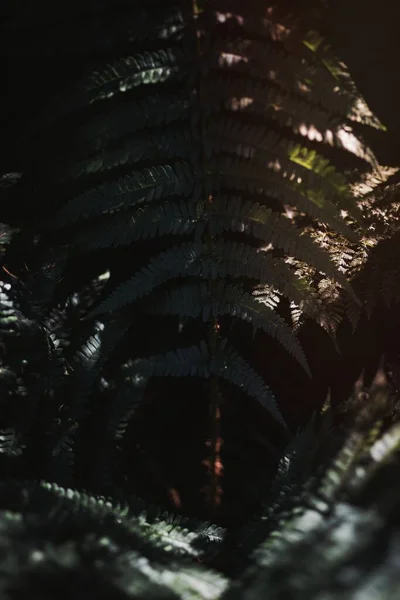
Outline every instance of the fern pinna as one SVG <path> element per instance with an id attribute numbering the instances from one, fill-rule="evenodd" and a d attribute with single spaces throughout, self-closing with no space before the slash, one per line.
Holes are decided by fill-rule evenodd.
<path id="1" fill-rule="evenodd" d="M 210 407 L 208 438 L 209 505 L 215 507 L 220 499 L 220 456 L 224 409 L 231 395 L 254 397 L 272 414 L 282 440 L 289 436 L 268 381 L 268 368 L 260 375 L 251 363 L 252 336 L 258 336 L 267 347 L 279 343 L 311 376 L 307 359 L 294 331 L 305 315 L 333 330 L 320 290 L 307 268 L 340 285 L 354 302 L 359 302 L 342 271 L 311 234 L 324 228 L 357 243 L 361 214 L 349 186 L 353 172 L 376 165 L 373 153 L 362 140 L 363 129 L 381 126 L 365 106 L 342 64 L 335 58 L 324 39 L 288 13 L 254 0 L 244 3 L 233 0 L 179 0 L 159 6 L 158 2 L 101 2 L 88 8 L 72 4 L 68 18 L 79 19 L 86 34 L 69 39 L 54 21 L 50 45 L 56 57 L 66 43 L 73 68 L 27 126 L 19 148 L 23 174 L 16 196 L 39 207 L 32 221 L 25 222 L 7 258 L 7 269 L 22 280 L 37 304 L 26 309 L 37 316 L 52 343 L 62 347 L 62 389 L 45 392 L 53 398 L 52 409 L 42 408 L 49 430 L 50 471 L 66 484 L 76 477 L 75 455 L 85 442 L 79 428 L 86 427 L 106 442 L 98 470 L 87 460 L 84 481 L 103 488 L 114 484 L 105 462 L 121 450 L 132 414 L 153 394 L 198 396 Z M 32 254 L 28 265 L 21 264 L 17 250 L 27 244 Z M 51 281 L 45 291 L 37 292 L 36 272 Z M 175 387 L 171 378 L 195 378 L 192 386 Z M 153 382 L 162 377 L 162 392 Z"/>

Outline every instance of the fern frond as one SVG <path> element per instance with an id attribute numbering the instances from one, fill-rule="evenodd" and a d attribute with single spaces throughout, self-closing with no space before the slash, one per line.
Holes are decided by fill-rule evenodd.
<path id="1" fill-rule="evenodd" d="M 239 286 L 227 285 L 224 281 L 220 281 L 214 286 L 209 287 L 206 283 L 192 284 L 187 284 L 160 294 L 152 302 L 151 298 L 145 309 L 152 314 L 174 314 L 179 316 L 196 318 L 200 316 L 206 323 L 212 317 L 216 318 L 222 315 L 227 315 L 247 321 L 251 324 L 254 330 L 262 329 L 272 337 L 282 344 L 285 349 L 297 359 L 306 371 L 310 374 L 305 355 L 298 341 L 293 334 L 292 330 L 282 318 L 272 309 L 258 298 L 246 293 Z"/>
<path id="2" fill-rule="evenodd" d="M 191 105 L 191 94 L 184 91 L 180 93 L 171 93 L 167 92 L 147 95 L 143 98 L 133 99 L 117 105 L 112 111 L 105 111 L 99 115 L 93 115 L 89 122 L 83 124 L 76 128 L 74 138 L 77 144 L 76 157 L 81 160 L 85 157 L 100 151 L 115 143 L 121 138 L 142 131 L 148 127 L 164 127 L 172 123 L 185 121 L 189 117 Z"/>
<path id="3" fill-rule="evenodd" d="M 300 97 L 295 97 L 286 91 L 259 80 L 233 77 L 227 73 L 223 72 L 218 74 L 218 79 L 214 78 L 210 81 L 204 82 L 210 102 L 206 109 L 210 114 L 219 111 L 221 107 L 230 112 L 233 118 L 248 114 L 271 119 L 278 124 L 292 129 L 294 133 L 311 141 L 342 149 L 376 167 L 377 159 L 371 150 L 352 130 L 350 123 L 344 123 L 342 118 L 319 106 L 310 104 L 307 100 Z"/>
<path id="4" fill-rule="evenodd" d="M 205 342 L 201 341 L 199 346 L 194 346 L 178 349 L 144 359 L 136 359 L 131 361 L 132 376 L 140 375 L 145 377 L 156 376 L 184 377 L 194 376 L 207 379 L 212 375 L 218 376 L 237 386 L 250 396 L 255 398 L 261 404 L 283 425 L 283 420 L 277 408 L 275 398 L 260 376 L 254 372 L 250 366 L 231 346 L 227 345 L 227 339 L 222 339 L 217 344 L 216 352 L 212 355 Z"/>
<path id="5" fill-rule="evenodd" d="M 182 522 L 182 528 L 178 519 L 165 514 L 147 524 L 144 516 L 132 514 L 128 504 L 119 505 L 113 500 L 45 482 L 3 480 L 0 487 L 0 521 L 4 532 L 3 549 L 23 547 L 29 552 L 27 557 L 13 551 L 8 553 L 8 566 L 3 575 L 9 586 L 25 595 L 28 588 L 36 597 L 48 588 L 50 579 L 53 586 L 62 585 L 67 596 L 76 594 L 76 584 L 83 581 L 88 587 L 88 593 L 97 597 L 105 594 L 114 598 L 136 598 L 148 596 L 155 599 L 196 598 L 219 599 L 228 586 L 228 578 L 199 564 L 213 546 L 212 534 L 222 537 L 223 533 L 205 523 Z M 66 558 L 68 565 L 68 583 L 63 576 Z M 43 568 L 47 574 L 43 581 Z"/>
<path id="6" fill-rule="evenodd" d="M 93 333 L 74 355 L 68 370 L 68 375 L 66 379 L 68 397 L 60 409 L 57 425 L 54 425 L 50 437 L 50 444 L 52 448 L 51 474 L 61 482 L 70 484 L 73 480 L 71 471 L 75 458 L 74 446 L 76 436 L 82 420 L 88 413 L 88 399 L 95 380 L 108 358 L 110 353 L 130 326 L 130 318 L 126 315 L 120 315 L 119 319 L 108 322 L 106 326 L 100 322 L 95 322 L 92 327 Z"/>
<path id="7" fill-rule="evenodd" d="M 124 165 L 136 163 L 143 160 L 159 161 L 169 158 L 195 161 L 200 151 L 198 140 L 194 139 L 192 132 L 188 129 L 175 128 L 171 126 L 166 133 L 155 130 L 153 134 L 149 131 L 136 135 L 134 139 L 124 139 L 116 145 L 102 150 L 101 153 L 93 155 L 77 163 L 67 165 L 61 173 L 55 173 L 55 179 L 60 182 L 78 178 L 87 175 L 102 172 Z"/>
<path id="8" fill-rule="evenodd" d="M 148 168 L 141 171 L 136 171 L 132 174 L 104 184 L 70 200 L 51 221 L 51 227 L 56 230 L 72 224 L 81 219 L 88 219 L 105 214 L 109 214 L 115 211 L 172 195 L 189 195 L 193 190 L 194 180 L 189 166 L 185 163 L 178 163 L 173 166 L 169 165 Z"/>
<path id="9" fill-rule="evenodd" d="M 286 218 L 259 204 L 243 202 L 240 197 L 230 199 L 220 197 L 221 207 L 234 203 L 236 211 L 233 217 L 222 215 L 218 219 L 214 217 L 213 229 L 215 233 L 226 230 L 246 232 L 263 241 L 284 250 L 286 254 L 296 257 L 297 259 L 315 267 L 319 271 L 324 273 L 344 287 L 354 298 L 354 293 L 350 290 L 348 281 L 333 265 L 328 254 L 314 244 L 307 234 L 302 233 Z M 355 301 L 359 304 L 359 300 L 355 297 Z"/>
<path id="10" fill-rule="evenodd" d="M 292 203 L 299 206 L 304 205 L 306 213 L 315 216 L 354 241 L 358 240 L 354 232 L 348 227 L 340 216 L 338 208 L 346 210 L 361 223 L 362 215 L 350 193 L 349 187 L 344 177 L 325 159 L 314 151 L 289 141 L 276 133 L 263 128 L 235 123 L 231 118 L 211 123 L 210 132 L 215 139 L 212 150 L 216 153 L 222 151 L 236 154 L 244 158 L 251 158 L 252 163 L 262 165 L 280 174 L 290 188 L 300 191 L 303 196 L 300 202 Z M 282 195 L 282 199 L 291 204 L 290 199 Z M 266 172 L 266 183 L 270 178 Z"/>
<path id="11" fill-rule="evenodd" d="M 149 265 L 137 273 L 130 279 L 126 282 L 120 285 L 98 306 L 88 315 L 88 318 L 107 312 L 134 302 L 136 299 L 148 294 L 156 287 L 170 279 L 187 275 L 201 275 L 201 265 L 199 259 L 205 254 L 203 244 L 194 242 L 190 242 L 172 247 L 153 258 Z"/>
<path id="12" fill-rule="evenodd" d="M 326 71 L 315 65 L 307 64 L 306 61 L 284 51 L 280 45 L 272 43 L 268 44 L 252 40 L 235 40 L 231 42 L 225 40 L 217 41 L 213 49 L 217 56 L 219 67 L 228 69 L 232 72 L 248 74 L 255 78 L 271 81 L 273 86 L 278 86 L 294 95 L 306 98 L 310 103 L 323 107 L 332 113 L 347 118 L 349 114 L 349 104 L 348 99 L 342 92 L 335 79 Z"/>
<path id="13" fill-rule="evenodd" d="M 381 130 L 387 129 L 376 116 L 372 112 L 365 101 L 360 94 L 347 68 L 343 62 L 338 59 L 331 46 L 321 35 L 314 31 L 308 31 L 304 36 L 303 43 L 314 60 L 319 62 L 326 69 L 341 88 L 341 93 L 348 98 L 349 112 L 347 116 L 353 121 Z"/>
<path id="14" fill-rule="evenodd" d="M 149 264 L 134 275 L 131 279 L 117 287 L 105 300 L 90 313 L 89 318 L 129 304 L 153 291 L 158 286 L 174 278 L 199 276 L 212 279 L 223 278 L 227 276 L 256 278 L 258 282 L 265 283 L 275 286 L 289 297 L 303 303 L 306 310 L 315 316 L 318 311 L 317 301 L 313 302 L 312 292 L 302 279 L 296 277 L 282 260 L 273 258 L 267 253 L 258 251 L 248 245 L 232 243 L 221 240 L 210 251 L 201 242 L 191 242 L 172 247 L 153 258 Z M 277 228 L 271 227 L 271 233 L 278 233 Z M 338 277 L 344 281 L 343 277 L 338 271 Z M 310 254 L 314 250 L 311 244 Z M 302 243 L 304 238 L 299 238 Z M 309 242 L 306 246 L 310 247 Z"/>
<path id="15" fill-rule="evenodd" d="M 224 528 L 220 527 L 209 522 L 205 522 L 178 515 L 173 515 L 169 514 L 164 511 L 158 510 L 154 516 L 151 515 L 152 510 L 146 509 L 136 517 L 135 521 L 147 538 L 158 546 L 161 546 L 176 556 L 183 555 L 202 560 L 209 559 L 216 553 L 224 538 L 225 532 Z"/>
<path id="16" fill-rule="evenodd" d="M 268 529 L 268 518 L 265 522 L 266 535 L 252 555 L 252 563 L 228 593 L 227 598 L 248 598 L 261 595 L 264 590 L 274 590 L 279 581 L 278 591 L 290 597 L 304 591 L 304 597 L 319 598 L 321 594 L 338 588 L 338 596 L 352 598 L 360 589 L 360 580 L 367 582 L 360 592 L 376 590 L 376 582 L 384 580 L 386 588 L 387 572 L 391 573 L 391 581 L 399 581 L 392 573 L 390 565 L 394 553 L 390 550 L 384 552 L 385 568 L 381 569 L 382 553 L 377 562 L 373 558 L 378 538 L 384 548 L 391 548 L 389 541 L 398 535 L 395 523 L 399 497 L 398 489 L 391 486 L 390 498 L 381 483 L 393 481 L 392 476 L 398 467 L 399 431 L 398 423 L 382 434 L 382 418 L 389 417 L 387 392 L 377 377 L 366 405 L 365 397 L 354 420 L 346 423 L 345 437 L 337 452 L 327 451 L 325 440 L 322 454 L 329 463 L 325 465 L 322 479 L 316 474 L 304 480 L 303 493 L 295 489 L 290 492 L 292 502 L 286 503 L 286 512 L 277 514 L 278 520 Z M 345 577 L 349 564 L 358 571 L 358 577 L 348 579 Z M 309 469 L 309 457 L 305 455 L 303 468 Z M 310 553 L 313 557 L 313 568 L 309 567 Z M 334 587 L 340 581 L 340 587 Z M 286 490 L 282 489 L 284 498 Z"/>
<path id="17" fill-rule="evenodd" d="M 165 200 L 161 205 L 145 205 L 134 211 L 121 211 L 96 221 L 83 228 L 82 232 L 70 238 L 74 254 L 101 248 L 123 246 L 142 239 L 149 239 L 165 235 L 188 235 L 194 232 L 198 223 L 198 208 L 193 204 L 189 204 L 185 201 L 173 201 Z"/>
<path id="18" fill-rule="evenodd" d="M 54 100 L 50 118 L 52 120 L 83 109 L 92 104 L 109 99 L 116 94 L 120 94 L 140 85 L 154 85 L 162 82 L 182 79 L 186 74 L 186 70 L 181 68 L 187 63 L 187 59 L 180 48 L 168 48 L 148 52 L 138 55 L 122 58 L 106 66 L 100 70 L 94 71 L 81 80 L 69 94 L 63 94 L 58 100 Z"/>
<path id="19" fill-rule="evenodd" d="M 71 366 L 71 374 L 70 376 L 73 381 L 72 385 L 79 388 L 83 397 L 87 395 L 95 379 L 108 359 L 111 352 L 129 328 L 132 321 L 126 313 L 121 313 L 119 316 L 105 323 L 97 321 L 93 324 L 94 332 L 75 354 Z M 79 394 L 75 394 L 75 399 L 78 407 L 80 403 Z M 80 418 L 80 415 L 74 413 L 73 419 Z"/>

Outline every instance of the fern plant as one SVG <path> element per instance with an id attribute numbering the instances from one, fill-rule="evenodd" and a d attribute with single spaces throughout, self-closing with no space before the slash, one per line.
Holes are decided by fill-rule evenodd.
<path id="1" fill-rule="evenodd" d="M 4 598 L 50 597 L 56 593 L 66 598 L 73 598 L 84 587 L 87 598 L 183 598 L 188 600 L 266 597 L 321 598 L 323 594 L 333 598 L 375 597 L 377 592 L 389 599 L 396 598 L 399 588 L 398 561 L 398 469 L 400 434 L 398 419 L 384 377 L 379 372 L 371 389 L 358 389 L 340 413 L 327 405 L 283 452 L 273 488 L 261 490 L 266 498 L 265 507 L 244 527 L 227 531 L 210 524 L 169 514 L 134 497 L 123 498 L 95 496 L 81 490 L 67 489 L 45 481 L 3 478 L 0 487 L 0 519 L 3 531 L 1 546 L 7 557 L 1 572 L 0 587 Z"/>
<path id="2" fill-rule="evenodd" d="M 305 428 L 292 437 L 270 385 L 273 355 L 280 346 L 287 354 L 280 377 L 288 377 L 296 361 L 308 376 L 313 374 L 298 334 L 306 318 L 321 324 L 333 338 L 344 313 L 356 324 L 366 297 L 357 273 L 368 274 L 368 247 L 375 244 L 378 256 L 395 225 L 368 194 L 360 198 L 359 173 L 380 170 L 364 139 L 369 127 L 382 127 L 363 102 L 347 72 L 320 35 L 309 12 L 258 2 L 179 0 L 165 3 L 104 0 L 84 3 L 69 2 L 62 15 L 40 3 L 18 7 L 18 16 L 4 19 L 3 36 L 16 56 L 41 55 L 40 68 L 25 68 L 27 90 L 34 84 L 38 95 L 15 122 L 15 161 L 0 180 L 5 236 L 1 238 L 0 331 L 0 522 L 2 530 L 1 598 L 75 596 L 85 588 L 85 597 L 219 599 L 266 597 L 306 599 L 372 597 L 398 598 L 398 399 L 378 379 L 370 391 L 359 393 L 344 414 L 326 405 Z M 168 490 L 169 505 L 188 513 L 198 508 L 188 490 L 205 495 L 209 513 L 222 519 L 221 494 L 230 487 L 246 509 L 234 511 L 235 525 L 229 529 L 164 511 L 152 505 L 158 486 Z M 270 419 L 261 439 L 268 456 L 257 470 L 253 466 L 257 452 L 241 451 L 251 407 L 261 422 L 265 411 Z M 183 487 L 154 465 L 149 446 L 177 461 Z M 396 298 L 392 279 L 384 293 L 386 300 Z M 147 494 L 145 503 L 130 494 L 132 488 Z M 374 240 L 372 228 L 382 227 L 375 211 L 382 215 L 383 229 Z M 196 473 L 197 464 L 208 473 L 207 483 Z"/>
<path id="3" fill-rule="evenodd" d="M 327 313 L 323 290 L 307 272 L 308 268 L 343 288 L 350 301 L 359 302 L 340 267 L 312 236 L 322 227 L 355 243 L 363 220 L 350 186 L 355 172 L 377 166 L 373 153 L 362 140 L 364 128 L 381 126 L 364 104 L 343 65 L 338 61 L 323 38 L 277 7 L 220 0 L 216 2 L 181 0 L 159 9 L 158 2 L 140 3 L 133 8 L 124 2 L 93 7 L 98 29 L 92 27 L 74 48 L 80 75 L 64 79 L 62 89 L 52 93 L 41 113 L 31 120 L 21 139 L 20 161 L 24 172 L 14 200 L 42 204 L 34 219 L 22 227 L 22 232 L 4 262 L 8 270 L 24 280 L 56 267 L 53 283 L 40 301 L 37 291 L 30 291 L 37 303 L 36 313 L 48 339 L 70 335 L 64 354 L 63 386 L 56 394 L 48 445 L 60 483 L 74 480 L 74 459 L 83 424 L 100 397 L 102 428 L 113 448 L 126 432 L 134 410 L 152 395 L 148 389 L 155 377 L 205 380 L 204 401 L 210 405 L 209 456 L 211 506 L 217 506 L 221 407 L 232 389 L 258 400 L 282 426 L 281 436 L 288 436 L 276 399 L 268 385 L 268 370 L 260 374 L 252 367 L 248 345 L 242 341 L 238 322 L 273 348 L 272 337 L 292 355 L 310 376 L 307 359 L 292 325 L 299 325 L 303 314 L 324 325 L 332 335 L 335 324 Z M 24 268 L 17 255 L 18 244 L 31 249 L 30 263 Z M 57 25 L 51 35 L 54 52 L 60 47 Z M 51 311 L 60 311 L 56 330 L 50 325 Z M 83 24 L 85 9 L 71 6 L 70 17 L 80 10 Z M 104 425 L 105 414 L 113 424 L 114 432 Z M 68 334 L 68 313 L 74 312 Z"/>

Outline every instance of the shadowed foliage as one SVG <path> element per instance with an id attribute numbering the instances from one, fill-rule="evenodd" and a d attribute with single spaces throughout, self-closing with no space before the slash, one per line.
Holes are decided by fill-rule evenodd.
<path id="1" fill-rule="evenodd" d="M 331 408 L 318 407 L 305 429 L 311 413 L 305 391 L 322 382 L 314 353 L 342 352 L 348 329 L 357 330 L 382 304 L 397 301 L 397 170 L 380 166 L 368 142 L 370 130 L 384 130 L 323 35 L 325 12 L 323 3 L 266 5 L 258 0 L 188 0 L 135 2 L 104 0 L 64 5 L 62 14 L 44 4 L 18 3 L 4 11 L 3 35 L 14 71 L 25 75 L 16 82 L 15 99 L 26 89 L 37 91 L 12 122 L 13 142 L 0 179 L 2 212 L 0 313 L 2 409 L 0 427 L 1 499 L 4 546 L 16 548 L 4 578 L 4 597 L 25 598 L 31 589 L 49 598 L 68 576 L 72 587 L 63 591 L 67 599 L 86 586 L 94 598 L 234 598 L 271 597 L 318 598 L 319 589 L 351 599 L 363 576 L 366 598 L 384 576 L 388 599 L 397 586 L 394 570 L 396 519 L 384 492 L 372 500 L 370 483 L 390 476 L 398 446 L 396 361 L 388 356 L 374 383 L 335 398 Z M 383 565 L 375 565 L 372 549 L 376 539 L 387 549 Z M 297 408 L 284 386 L 297 381 Z M 307 572 L 317 558 L 321 562 L 318 581 Z M 196 519 L 195 515 L 229 526 L 228 530 Z M 366 528 L 360 539 L 347 531 Z M 320 390 L 334 386 L 326 377 Z M 346 410 L 338 408 L 353 393 Z"/>

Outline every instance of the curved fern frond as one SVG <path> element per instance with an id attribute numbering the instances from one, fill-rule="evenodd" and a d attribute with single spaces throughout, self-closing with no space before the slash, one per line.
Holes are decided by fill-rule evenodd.
<path id="1" fill-rule="evenodd" d="M 193 176 L 189 166 L 185 163 L 177 163 L 174 168 L 170 165 L 154 167 L 141 171 L 133 172 L 133 174 L 102 185 L 70 200 L 59 212 L 51 223 L 52 229 L 59 229 L 82 219 L 88 219 L 105 214 L 109 214 L 117 210 L 134 206 L 170 195 L 189 195 L 193 190 Z"/>
<path id="2" fill-rule="evenodd" d="M 121 137 L 141 131 L 147 127 L 162 126 L 170 125 L 172 123 L 185 121 L 189 117 L 191 105 L 191 93 L 176 93 L 150 94 L 141 99 L 134 99 L 120 105 L 110 114 L 103 114 L 93 120 L 90 124 L 82 125 L 77 134 L 79 141 L 84 142 L 91 140 L 96 141 L 96 146 L 93 146 L 92 151 L 98 150 Z"/>
<path id="3" fill-rule="evenodd" d="M 143 511 L 135 519 L 135 525 L 140 528 L 144 535 L 152 542 L 163 547 L 177 556 L 183 555 L 192 557 L 203 561 L 210 558 L 215 555 L 224 539 L 225 529 L 209 522 L 204 522 L 177 515 L 170 515 L 165 511 L 157 510 L 158 516 L 151 516 L 152 509 Z"/>
<path id="4" fill-rule="evenodd" d="M 114 247 L 126 245 L 138 240 L 149 239 L 165 235 L 188 235 L 194 232 L 199 221 L 198 207 L 185 201 L 173 201 L 165 200 L 161 205 L 145 205 L 133 211 L 119 211 L 115 214 L 109 215 L 83 228 L 82 233 L 72 236 L 71 243 L 74 252 L 78 253 L 101 248 Z"/>
<path id="5" fill-rule="evenodd" d="M 90 174 L 103 172 L 111 169 L 145 160 L 159 161 L 168 158 L 187 160 L 195 160 L 200 151 L 198 140 L 194 139 L 193 133 L 188 129 L 170 127 L 167 134 L 156 129 L 152 135 L 150 131 L 136 135 L 134 139 L 124 139 L 117 144 L 102 150 L 100 154 L 95 154 L 78 162 L 65 167 L 63 171 L 54 175 L 59 182 L 68 181 Z"/>
<path id="6" fill-rule="evenodd" d="M 126 102 L 119 104 L 111 111 L 106 110 L 98 114 L 93 115 L 89 121 L 77 127 L 74 135 L 77 145 L 75 160 L 81 161 L 84 166 L 84 158 L 94 154 L 116 143 L 120 139 L 133 134 L 141 132 L 148 127 L 165 127 L 172 123 L 185 121 L 189 117 L 192 104 L 191 99 L 191 93 L 184 92 L 178 93 L 150 94 L 142 98 L 133 98 Z M 61 177 L 63 173 L 67 174 L 67 169 L 61 171 Z"/>
<path id="7" fill-rule="evenodd" d="M 310 373 L 304 353 L 291 328 L 277 313 L 261 300 L 243 291 L 239 286 L 227 285 L 224 281 L 220 281 L 214 286 L 209 286 L 205 283 L 193 284 L 187 284 L 158 295 L 152 302 L 151 298 L 144 309 L 152 314 L 172 314 L 184 317 L 196 318 L 200 316 L 206 323 L 212 317 L 217 318 L 223 315 L 229 315 L 249 322 L 255 330 L 262 329 L 272 337 L 277 339 L 289 353 L 297 359 L 310 376 Z"/>
<path id="8" fill-rule="evenodd" d="M 228 276 L 257 278 L 263 282 L 272 283 L 277 282 L 277 288 L 283 286 L 283 292 L 301 301 L 305 300 L 305 306 L 313 307 L 302 292 L 305 288 L 304 283 L 294 275 L 290 277 L 289 270 L 282 261 L 269 259 L 268 254 L 260 252 L 244 244 L 227 243 L 222 240 L 210 251 L 200 242 L 191 242 L 175 246 L 153 258 L 150 263 L 126 282 L 117 287 L 103 302 L 90 313 L 89 318 L 129 304 L 141 297 L 148 294 L 156 287 L 174 278 L 199 276 L 213 279 L 222 278 Z M 298 239 L 306 252 L 298 252 L 304 260 L 322 266 L 329 269 L 329 274 L 349 289 L 349 285 L 346 279 L 332 265 L 329 258 L 319 247 L 314 245 L 303 236 Z M 296 229 L 286 220 L 279 216 L 275 219 L 275 223 L 279 218 L 285 225 L 285 232 L 292 228 L 296 234 Z M 277 227 L 271 226 L 270 233 L 276 237 L 280 233 Z M 286 251 L 291 249 L 289 248 L 286 239 L 284 243 Z M 270 270 L 270 266 L 277 267 L 277 271 Z"/>
<path id="9" fill-rule="evenodd" d="M 208 173 L 212 180 L 214 188 L 219 191 L 223 188 L 250 192 L 271 198 L 275 198 L 284 204 L 288 204 L 292 206 L 297 206 L 306 213 L 319 218 L 335 227 L 339 221 L 336 211 L 330 201 L 325 201 L 324 192 L 317 187 L 315 190 L 302 188 L 299 182 L 290 183 L 290 174 L 286 181 L 286 173 L 278 174 L 281 168 L 278 161 L 277 169 L 278 173 L 261 166 L 252 160 L 240 158 L 226 157 L 209 165 Z M 361 213 L 349 195 L 343 194 L 339 198 L 342 209 L 346 209 L 357 218 Z M 343 222 L 339 226 L 344 235 L 354 239 L 355 235 Z"/>
<path id="10" fill-rule="evenodd" d="M 311 30 L 304 34 L 303 41 L 304 46 L 309 50 L 313 60 L 322 62 L 321 63 L 341 88 L 341 95 L 348 97 L 348 118 L 356 122 L 361 123 L 367 126 L 382 130 L 386 130 L 386 128 L 376 116 L 372 112 L 363 98 L 360 94 L 347 68 L 343 62 L 338 59 L 331 46 L 320 34 Z"/>
<path id="11" fill-rule="evenodd" d="M 192 376 L 208 379 L 213 375 L 218 376 L 237 386 L 250 396 L 255 398 L 262 405 L 282 424 L 284 424 L 280 413 L 277 407 L 275 398 L 260 376 L 254 372 L 250 366 L 228 343 L 225 338 L 217 342 L 215 354 L 211 354 L 209 349 L 203 340 L 199 346 L 194 346 L 178 349 L 144 359 L 136 359 L 131 361 L 130 366 L 133 376 L 139 375 L 144 377 L 157 376 L 183 377 Z"/>
<path id="12" fill-rule="evenodd" d="M 321 68 L 308 65 L 293 54 L 286 53 L 277 45 L 261 43 L 253 40 L 235 40 L 230 43 L 225 40 L 216 42 L 214 49 L 217 63 L 221 70 L 226 69 L 231 73 L 248 74 L 257 79 L 270 81 L 274 85 L 292 94 L 305 98 L 311 104 L 322 107 L 337 115 L 347 118 L 349 114 L 349 105 L 348 98 L 341 93 L 341 89 L 337 85 L 337 81 Z M 274 69 L 269 68 L 274 64 Z"/>
<path id="13" fill-rule="evenodd" d="M 185 201 L 172 201 L 166 200 L 160 205 L 144 205 L 133 211 L 122 210 L 89 224 L 82 229 L 82 233 L 78 233 L 70 239 L 73 252 L 126 245 L 137 240 L 172 234 L 177 235 L 188 235 L 196 231 L 197 238 L 206 229 L 213 235 L 217 235 L 225 231 L 243 231 L 268 242 L 268 228 L 261 229 L 258 225 L 264 220 L 265 224 L 276 219 L 287 227 L 288 220 L 257 203 L 247 202 L 238 197 L 226 197 L 217 195 L 210 210 L 204 210 L 200 204 L 190 204 Z M 352 240 L 358 239 L 356 234 L 349 229 L 344 222 L 337 225 L 336 229 Z M 320 212 L 325 212 L 325 208 L 319 211 L 317 204 L 312 204 L 314 209 L 305 211 L 317 219 Z M 294 228 L 289 230 L 292 236 L 299 235 L 299 231 Z M 231 210 L 235 208 L 235 218 L 228 216 Z M 273 224 L 269 230 L 275 234 L 274 241 L 278 232 L 273 232 Z M 333 214 L 329 220 L 335 219 Z"/>
<path id="14" fill-rule="evenodd" d="M 206 523 L 197 523 L 162 513 L 147 520 L 145 511 L 137 516 L 125 501 L 121 506 L 115 500 L 42 481 L 20 481 L 7 479 L 2 481 L 0 488 L 0 519 L 4 534 L 4 547 L 15 548 L 20 544 L 34 556 L 29 576 L 20 572 L 25 566 L 23 559 L 12 552 L 9 556 L 11 566 L 6 575 L 8 583 L 15 589 L 24 593 L 27 588 L 40 594 L 47 585 L 49 576 L 54 584 L 63 583 L 67 594 L 74 593 L 75 583 L 83 580 L 88 586 L 88 593 L 95 596 L 106 595 L 117 599 L 124 597 L 138 598 L 147 596 L 159 600 L 173 600 L 179 597 L 218 600 L 228 586 L 228 579 L 221 574 L 200 564 L 208 555 L 212 556 L 224 532 Z M 72 586 L 66 585 L 58 567 L 65 561 L 66 544 L 68 548 L 69 576 L 73 580 Z M 83 574 L 88 568 L 92 574 L 86 578 Z M 46 584 L 42 578 L 43 567 L 46 572 Z"/>
<path id="15" fill-rule="evenodd" d="M 306 100 L 298 97 L 294 97 L 289 93 L 262 81 L 251 79 L 238 79 L 222 71 L 217 79 L 205 83 L 210 102 L 206 110 L 212 114 L 219 110 L 222 106 L 232 114 L 232 118 L 239 114 L 243 116 L 247 114 L 273 119 L 277 124 L 292 129 L 295 134 L 311 141 L 342 149 L 375 167 L 378 162 L 370 148 L 352 131 L 350 124 L 344 123 L 340 117 L 333 115 L 319 106 L 312 105 Z"/>
<path id="16" fill-rule="evenodd" d="M 106 324 L 97 321 L 93 325 L 93 333 L 74 355 L 70 365 L 68 375 L 66 379 L 68 395 L 67 399 L 60 409 L 58 421 L 51 434 L 52 442 L 52 468 L 63 483 L 72 481 L 71 469 L 74 462 L 74 451 L 75 439 L 81 420 L 88 414 L 88 398 L 95 380 L 108 358 L 110 353 L 129 327 L 130 321 L 126 314 L 119 318 Z"/>
<path id="17" fill-rule="evenodd" d="M 141 297 L 148 294 L 156 287 L 172 278 L 181 277 L 185 275 L 201 275 L 201 265 L 199 260 L 205 253 L 204 246 L 200 243 L 190 242 L 175 246 L 153 258 L 149 265 L 134 275 L 131 279 L 117 287 L 107 298 L 88 315 L 88 318 L 113 310 L 131 303 Z"/>
<path id="18" fill-rule="evenodd" d="M 274 196 L 273 188 L 278 182 L 278 177 L 274 173 L 279 174 L 283 180 L 282 195 L 278 198 L 286 203 L 304 209 L 306 213 L 318 218 L 350 239 L 357 241 L 357 237 L 340 216 L 339 209 L 346 210 L 361 223 L 362 215 L 351 195 L 349 187 L 344 177 L 325 159 L 314 151 L 285 139 L 275 133 L 263 128 L 236 123 L 232 120 L 215 122 L 212 133 L 215 138 L 213 145 L 216 153 L 220 149 L 228 153 L 233 153 L 265 167 L 265 184 L 270 183 L 272 189 L 270 193 Z M 261 170 L 253 171 L 257 177 L 261 177 Z M 246 162 L 240 163 L 246 174 Z M 292 190 L 300 192 L 300 197 L 295 195 Z M 267 186 L 264 193 L 268 193 L 270 188 Z"/>
<path id="19" fill-rule="evenodd" d="M 135 87 L 142 85 L 152 85 L 175 79 L 182 79 L 186 74 L 183 65 L 187 63 L 187 59 L 180 48 L 168 48 L 146 52 L 140 55 L 124 57 L 88 75 L 80 82 L 75 85 L 75 89 L 68 94 L 63 94 L 52 106 L 52 118 L 59 118 L 70 113 L 83 109 L 90 105 L 100 101 L 104 101 L 119 93 L 123 93 Z"/>
<path id="20" fill-rule="evenodd" d="M 315 318 L 320 311 L 318 300 L 313 290 L 308 284 L 306 280 L 298 276 L 283 259 L 275 257 L 269 252 L 260 250 L 243 243 L 228 242 L 221 239 L 208 254 L 208 261 L 204 262 L 202 273 L 203 277 L 225 277 L 229 276 L 238 278 L 245 277 L 257 280 L 260 285 L 266 284 L 276 289 L 288 298 L 293 300 L 302 305 L 307 313 Z"/>
<path id="21" fill-rule="evenodd" d="M 294 177 L 303 179 L 306 186 L 319 188 L 328 195 L 339 194 L 349 191 L 347 182 L 344 176 L 336 171 L 332 164 L 315 151 L 286 139 L 276 132 L 269 130 L 265 127 L 256 126 L 237 122 L 232 118 L 212 119 L 208 129 L 208 134 L 214 138 L 213 150 L 216 154 L 221 151 L 240 154 L 238 155 L 249 158 L 268 166 L 267 157 L 273 160 L 273 164 L 280 164 L 285 173 L 293 162 L 292 169 L 297 166 L 297 171 L 291 171 Z"/>

